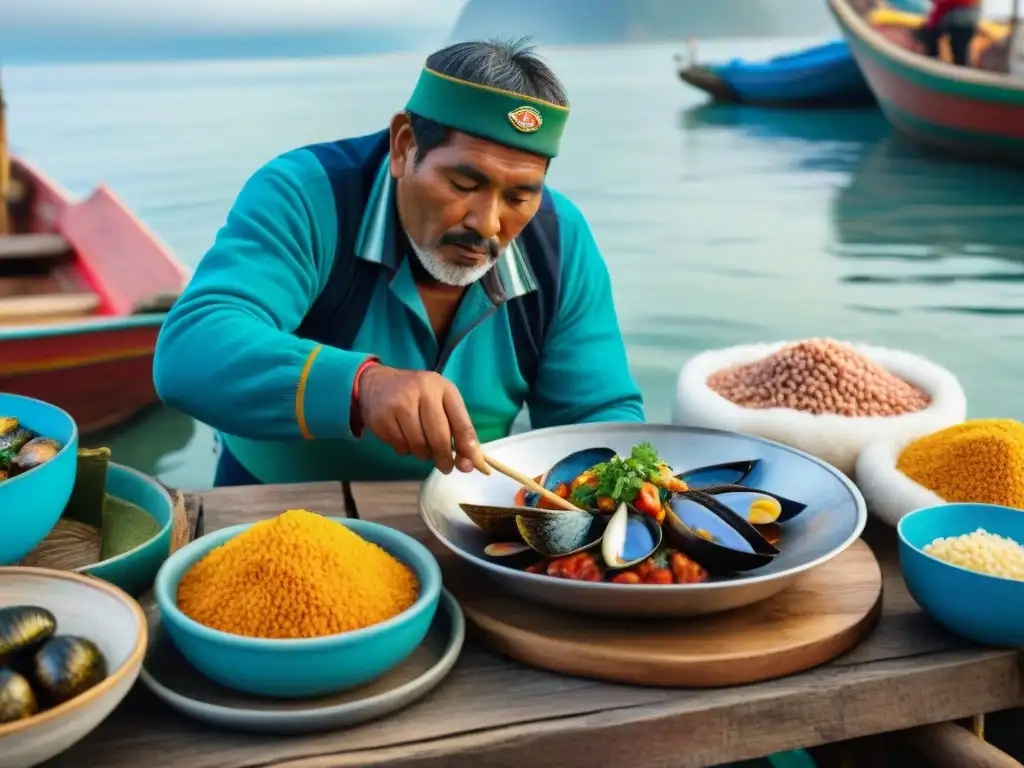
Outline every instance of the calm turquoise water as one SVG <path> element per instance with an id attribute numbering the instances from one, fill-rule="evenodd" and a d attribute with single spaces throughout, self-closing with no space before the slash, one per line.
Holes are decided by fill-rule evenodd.
<path id="1" fill-rule="evenodd" d="M 1024 373 L 1024 178 L 1016 171 L 963 165 L 922 153 L 893 136 L 877 112 L 794 113 L 706 107 L 702 96 L 675 79 L 672 47 L 552 49 L 546 54 L 568 85 L 574 108 L 562 155 L 552 167 L 551 180 L 587 213 L 609 265 L 634 374 L 643 387 L 651 420 L 668 420 L 676 374 L 687 357 L 704 348 L 774 339 L 829 335 L 910 349 L 948 366 L 962 378 L 974 416 L 1024 417 L 1020 386 Z M 8 68 L 4 70 L 13 147 L 79 195 L 105 180 L 188 264 L 198 263 L 245 177 L 264 161 L 291 146 L 378 130 L 401 107 L 415 79 L 420 55 L 338 59 Z M 109 437 L 117 459 L 181 487 L 207 488 L 213 476 L 212 434 L 182 415 L 163 410 Z M 807 41 L 702 44 L 701 57 L 717 59 L 777 53 Z"/>

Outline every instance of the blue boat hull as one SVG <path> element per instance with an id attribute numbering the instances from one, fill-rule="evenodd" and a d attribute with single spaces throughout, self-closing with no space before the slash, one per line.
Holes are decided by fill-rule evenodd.
<path id="1" fill-rule="evenodd" d="M 874 96 L 844 41 L 835 41 L 798 52 L 755 63 L 738 60 L 722 65 L 713 65 L 706 68 L 721 81 L 738 103 L 767 106 L 851 106 L 874 103 Z"/>

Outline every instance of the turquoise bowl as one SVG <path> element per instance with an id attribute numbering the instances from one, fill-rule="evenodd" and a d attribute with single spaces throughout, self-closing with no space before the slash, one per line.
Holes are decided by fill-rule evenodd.
<path id="1" fill-rule="evenodd" d="M 50 532 L 60 517 L 72 493 L 77 472 L 78 428 L 73 418 L 60 408 L 36 399 L 10 394 L 0 394 L 0 417 L 15 417 L 25 427 L 61 443 L 64 447 L 56 456 L 38 467 L 0 483 L 0 566 L 16 564 L 30 553 Z"/>
<path id="2" fill-rule="evenodd" d="M 440 568 L 428 549 L 408 535 L 376 523 L 340 518 L 330 518 L 379 546 L 411 568 L 420 582 L 419 597 L 408 610 L 382 623 L 346 633 L 310 639 L 260 639 L 229 634 L 203 626 L 179 611 L 176 602 L 178 583 L 186 572 L 209 552 L 250 527 L 251 523 L 223 529 L 199 538 L 171 555 L 156 576 L 155 595 L 165 629 L 177 649 L 201 674 L 226 687 L 254 695 L 278 698 L 302 698 L 333 694 L 365 684 L 381 676 L 408 658 L 424 639 L 436 612 L 441 590 Z"/>
<path id="3" fill-rule="evenodd" d="M 1024 581 L 982 574 L 946 562 L 923 552 L 923 548 L 939 537 L 956 537 L 982 528 L 990 533 L 1011 539 L 1024 545 L 1024 511 L 996 505 L 959 503 L 923 508 L 907 514 L 897 523 L 901 572 L 911 594 L 922 609 L 951 632 L 979 644 L 1001 647 L 1024 647 L 1024 611 L 1013 607 L 1024 605 Z"/>
<path id="4" fill-rule="evenodd" d="M 169 554 L 173 524 L 173 502 L 167 491 L 154 479 L 138 471 L 112 462 L 108 469 L 106 489 L 107 494 L 135 505 L 152 516 L 160 526 L 159 532 L 146 542 L 117 556 L 76 570 L 114 584 L 133 597 L 137 597 L 152 586 L 157 573 Z"/>

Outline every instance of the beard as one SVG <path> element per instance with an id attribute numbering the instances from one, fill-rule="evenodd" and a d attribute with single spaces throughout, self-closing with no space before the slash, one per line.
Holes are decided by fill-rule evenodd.
<path id="1" fill-rule="evenodd" d="M 492 269 L 497 260 L 497 255 L 480 266 L 464 266 L 451 264 L 445 260 L 439 249 L 420 247 L 410 236 L 409 241 L 412 249 L 423 268 L 433 279 L 442 284 L 454 287 L 464 287 L 476 282 Z"/>

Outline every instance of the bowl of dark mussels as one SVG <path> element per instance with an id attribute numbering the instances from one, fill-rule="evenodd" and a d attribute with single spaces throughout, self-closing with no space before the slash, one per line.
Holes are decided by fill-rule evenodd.
<path id="1" fill-rule="evenodd" d="M 426 526 L 438 540 L 471 567 L 513 595 L 567 610 L 618 616 L 691 616 L 715 613 L 749 605 L 776 595 L 804 574 L 840 555 L 859 538 L 868 517 L 863 497 L 851 481 L 836 468 L 804 452 L 767 439 L 712 429 L 650 424 L 600 423 L 534 430 L 484 445 L 487 454 L 535 483 L 527 488 L 499 473 L 431 473 L 420 490 L 419 511 Z M 537 484 L 552 495 L 535 493 Z"/>
<path id="2" fill-rule="evenodd" d="M 49 533 L 60 517 L 71 496 L 77 469 L 78 433 L 77 425 L 70 415 L 56 406 L 31 398 L 10 394 L 0 394 L 0 566 L 17 563 L 34 549 Z"/>
<path id="3" fill-rule="evenodd" d="M 0 568 L 0 764 L 6 768 L 30 768 L 63 753 L 99 725 L 127 695 L 139 673 L 148 641 L 148 628 L 141 607 L 122 590 L 104 581 L 77 573 L 19 566 Z"/>

